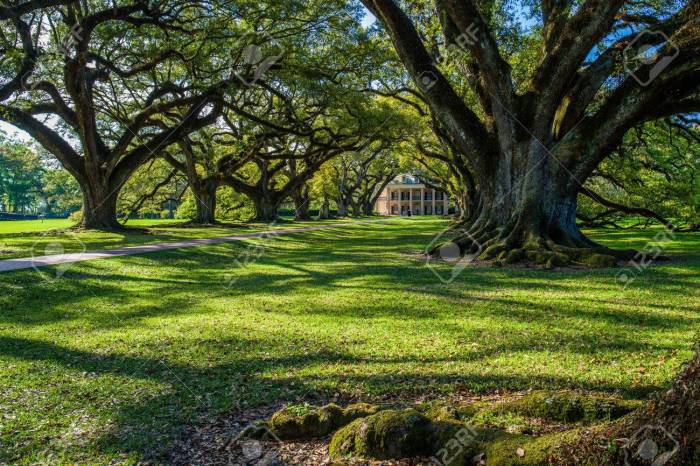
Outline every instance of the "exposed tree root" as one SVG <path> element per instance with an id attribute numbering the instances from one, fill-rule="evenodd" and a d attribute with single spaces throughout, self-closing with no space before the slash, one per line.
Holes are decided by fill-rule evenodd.
<path id="1" fill-rule="evenodd" d="M 333 460 L 353 459 L 386 460 L 405 458 L 431 457 L 444 466 L 501 465 L 542 465 L 559 464 L 557 459 L 575 444 L 585 441 L 591 430 L 605 431 L 595 426 L 608 426 L 644 405 L 642 401 L 630 401 L 599 394 L 586 394 L 570 391 L 536 391 L 519 398 L 500 402 L 486 401 L 460 405 L 431 402 L 406 409 L 392 409 L 363 404 L 351 405 L 344 409 L 333 404 L 315 408 L 305 405 L 288 406 L 272 416 L 269 421 L 259 421 L 244 431 L 243 435 L 252 438 L 263 438 L 271 433 L 279 439 L 307 439 L 331 435 L 329 450 Z M 513 417 L 530 419 L 539 425 L 543 422 L 564 426 L 537 436 L 507 431 L 494 425 L 495 420 L 511 421 Z"/>
<path id="2" fill-rule="evenodd" d="M 499 226 L 495 222 L 478 220 L 468 226 L 458 224 L 452 225 L 448 231 L 449 240 L 433 247 L 428 253 L 434 257 L 454 256 L 454 252 L 457 248 L 461 256 L 469 255 L 479 260 L 490 261 L 499 264 L 516 264 L 520 263 L 541 266 L 547 268 L 562 267 L 570 265 L 583 265 L 591 267 L 613 267 L 620 261 L 633 259 L 638 253 L 632 250 L 614 250 L 593 242 L 578 231 L 565 231 L 560 228 L 550 228 L 544 232 L 518 225 Z"/>

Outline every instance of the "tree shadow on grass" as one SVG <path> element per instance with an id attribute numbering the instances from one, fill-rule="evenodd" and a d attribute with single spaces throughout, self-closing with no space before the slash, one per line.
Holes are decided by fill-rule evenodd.
<path id="1" fill-rule="evenodd" d="M 353 373 L 345 374 L 300 376 L 298 371 L 311 366 L 378 364 L 405 364 L 451 361 L 447 358 L 416 359 L 411 357 L 380 358 L 362 358 L 338 351 L 320 351 L 303 354 L 289 354 L 266 357 L 243 357 L 211 367 L 192 366 L 158 358 L 117 354 L 101 354 L 69 348 L 46 341 L 4 336 L 0 338 L 0 356 L 61 366 L 71 373 L 89 373 L 101 377 L 116 376 L 136 383 L 140 380 L 154 381 L 167 387 L 159 394 L 151 394 L 146 397 L 120 398 L 119 385 L 110 386 L 109 415 L 113 422 L 111 429 L 97 438 L 93 447 L 105 452 L 135 453 L 144 458 L 162 458 L 171 442 L 181 437 L 188 427 L 203 419 L 215 417 L 223 412 L 235 413 L 240 407 L 267 404 L 279 399 L 291 399 L 295 396 L 323 391 L 323 387 L 338 385 L 359 387 L 366 393 L 386 393 L 386 387 L 392 387 L 392 396 L 410 396 L 447 387 L 453 390 L 477 390 L 541 388 L 571 388 L 571 381 L 562 377 L 548 376 L 485 374 L 474 372 L 464 374 L 380 373 L 370 375 Z M 637 387 L 633 394 L 625 385 L 609 383 L 584 383 L 575 388 L 612 391 L 637 395 L 642 391 L 646 393 L 659 387 Z M 229 343 L 265 347 L 268 342 L 245 339 L 241 337 Z M 497 351 L 514 352 L 526 349 L 523 345 L 505 346 Z M 470 356 L 475 360 L 487 357 L 496 349 Z M 628 341 L 632 349 L 639 349 L 640 345 Z M 269 375 L 281 372 L 284 376 Z"/>
<path id="2" fill-rule="evenodd" d="M 330 320 L 358 328 L 387 318 L 401 325 L 393 329 L 440 328 L 442 333 L 481 343 L 476 349 L 456 344 L 448 355 L 424 356 L 408 350 L 384 355 L 352 353 L 340 345 L 329 348 L 322 335 L 306 334 L 311 350 L 299 348 L 272 331 L 262 339 L 233 335 L 219 341 L 191 338 L 175 347 L 158 347 L 164 342 L 154 339 L 138 347 L 138 356 L 80 350 L 24 336 L 0 336 L 0 356 L 59 366 L 68 373 L 85 372 L 97 374 L 101 381 L 116 376 L 126 388 L 115 387 L 106 407 L 114 426 L 96 441 L 96 448 L 106 452 L 134 452 L 143 457 L 157 457 L 201 415 L 206 417 L 248 406 L 341 387 L 354 392 L 411 394 L 433 389 L 437 391 L 548 388 L 577 388 L 613 391 L 635 396 L 661 387 L 648 385 L 631 388 L 626 382 L 597 382 L 524 370 L 506 375 L 479 371 L 479 365 L 492 363 L 499 356 L 541 351 L 560 352 L 568 357 L 654 352 L 676 349 L 638 336 L 637 332 L 658 331 L 684 332 L 698 324 L 697 317 L 636 309 L 634 290 L 620 290 L 620 301 L 599 294 L 614 286 L 615 270 L 594 271 L 588 277 L 557 272 L 468 268 L 451 284 L 442 284 L 423 263 L 400 254 L 405 249 L 419 249 L 430 240 L 429 230 L 407 232 L 393 227 L 379 237 L 358 236 L 366 230 L 356 226 L 350 231 L 321 231 L 269 238 L 261 256 L 244 267 L 234 261 L 261 241 L 255 240 L 76 264 L 56 284 L 38 284 L 31 279 L 33 271 L 18 272 L 0 280 L 1 302 L 0 322 L 20 327 L 39 326 L 82 320 L 93 330 L 118 329 L 140 326 L 142 319 L 191 315 L 206 319 L 210 314 L 226 312 L 211 303 L 280 296 L 308 300 L 309 306 L 290 311 L 283 303 L 265 310 L 275 319 L 290 315 L 316 322 Z M 664 284 L 664 292 L 692 289 L 696 277 L 691 274 L 679 276 L 663 266 L 646 271 L 651 279 Z M 499 338 L 483 341 L 475 328 L 465 331 L 459 323 L 471 319 L 497 320 L 504 325 L 490 334 Z M 341 288 L 362 300 L 361 309 L 353 299 L 343 302 L 313 301 L 326 290 Z M 141 382 L 155 382 L 166 387 L 146 395 L 133 387 Z M 625 329 L 606 336 L 597 333 L 598 323 Z M 548 335 L 526 333 L 529 323 L 544 327 Z M 402 300 L 389 301 L 381 296 L 399 289 Z M 561 293 L 549 302 L 533 296 L 552 292 Z M 450 372 L 450 364 L 462 364 L 466 373 Z M 168 338 L 190 338 L 179 329 Z M 572 326 L 573 319 L 590 325 L 582 329 Z M 72 388 L 70 380 L 61 382 L 60 391 Z M 439 304 L 427 308 L 425 299 Z M 378 368 L 368 374 L 367 366 Z M 399 373 L 401 365 L 410 370 Z M 195 350 L 209 357 L 196 356 Z M 449 305 L 447 313 L 439 307 Z"/>
<path id="3" fill-rule="evenodd" d="M 84 312 L 73 309 L 80 300 L 100 299 L 118 305 L 128 304 L 134 298 L 152 296 L 156 304 L 143 306 L 123 314 L 120 320 L 125 324 L 132 318 L 198 312 L 183 294 L 188 287 L 206 291 L 208 299 L 264 296 L 270 293 L 291 295 L 335 288 L 380 294 L 399 290 L 407 297 L 432 296 L 443 301 L 464 306 L 464 318 L 473 312 L 481 316 L 492 314 L 505 319 L 518 320 L 545 319 L 553 316 L 579 318 L 584 314 L 589 319 L 641 327 L 661 328 L 697 325 L 697 319 L 686 316 L 640 312 L 634 300 L 612 302 L 597 295 L 597 289 L 604 291 L 615 287 L 613 271 L 597 271 L 584 283 L 579 276 L 556 272 L 475 268 L 466 270 L 451 284 L 441 283 L 423 263 L 396 255 L 396 248 L 406 243 L 414 234 L 399 235 L 398 244 L 377 246 L 377 240 L 358 240 L 347 247 L 347 239 L 340 239 L 325 231 L 304 233 L 302 243 L 297 236 L 270 238 L 259 257 L 246 261 L 249 250 L 260 246 L 256 240 L 188 249 L 182 249 L 109 260 L 107 264 L 96 261 L 73 265 L 56 283 L 43 283 L 34 271 L 18 272 L 7 281 L 0 281 L 0 290 L 6 291 L 5 310 L 0 316 L 0 322 L 41 325 L 71 318 L 92 319 Z M 361 316 L 388 317 L 403 319 L 440 317 L 435 313 L 403 303 L 395 309 L 372 307 Z M 667 289 L 688 289 L 694 285 L 694 275 L 679 276 L 659 268 L 648 272 Z M 527 291 L 535 292 L 570 291 L 577 299 L 567 300 L 558 298 L 550 304 L 521 297 Z M 350 318 L 359 316 L 355 307 L 326 305 L 308 312 Z M 159 297 L 170 297 L 173 305 L 161 306 Z M 620 289 L 620 297 L 633 296 L 632 291 Z M 378 249 L 387 253 L 381 256 L 371 249 Z M 13 284 L 28 284 L 18 290 Z M 152 271 L 140 275 L 135 270 Z M 41 312 L 25 312 L 29 308 Z"/>

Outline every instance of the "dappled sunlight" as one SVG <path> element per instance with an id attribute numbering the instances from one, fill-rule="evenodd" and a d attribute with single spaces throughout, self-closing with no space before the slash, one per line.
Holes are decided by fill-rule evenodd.
<path id="1" fill-rule="evenodd" d="M 115 402 L 92 406 L 91 413 L 99 427 L 94 442 L 100 448 L 136 452 L 157 438 L 172 436 L 203 413 L 210 417 L 244 404 L 254 405 L 311 393 L 346 393 L 364 397 L 431 392 L 518 390 L 530 388 L 583 388 L 643 396 L 667 383 L 681 361 L 689 357 L 688 344 L 700 320 L 697 302 L 697 246 L 679 237 L 675 246 L 685 254 L 683 263 L 655 264 L 624 290 L 615 280 L 615 269 L 550 271 L 521 268 L 466 267 L 451 284 L 442 283 L 419 257 L 407 255 L 406 251 L 421 251 L 444 222 L 419 219 L 379 225 L 351 225 L 347 227 L 73 264 L 61 279 L 47 284 L 34 269 L 7 273 L 0 278 L 0 359 L 14 367 L 9 373 L 18 387 L 37 386 L 50 399 L 68 391 L 64 405 L 21 401 L 21 391 L 15 391 L 12 402 L 39 420 L 50 416 L 68 424 L 72 403 L 80 404 L 93 388 Z M 24 429 L 32 429 L 32 421 L 23 420 Z"/>

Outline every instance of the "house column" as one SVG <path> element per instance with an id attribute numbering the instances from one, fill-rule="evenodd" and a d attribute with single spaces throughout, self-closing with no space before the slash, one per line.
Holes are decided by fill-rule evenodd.
<path id="1" fill-rule="evenodd" d="M 443 215 L 448 215 L 449 213 L 449 197 L 446 192 L 443 196 Z"/>
<path id="2" fill-rule="evenodd" d="M 436 206 L 436 193 L 435 189 L 432 189 L 432 215 L 434 215 L 436 214 L 435 210 Z"/>
<path id="3" fill-rule="evenodd" d="M 424 213 L 424 188 L 421 188 L 420 191 L 420 215 L 423 215 Z"/>
<path id="4" fill-rule="evenodd" d="M 398 190 L 398 197 L 397 195 L 398 203 L 398 215 L 401 216 L 402 212 L 402 192 L 400 188 Z"/>
<path id="5" fill-rule="evenodd" d="M 391 215 L 391 189 L 392 188 L 388 187 L 386 189 L 386 197 L 387 195 L 386 204 L 386 215 Z"/>

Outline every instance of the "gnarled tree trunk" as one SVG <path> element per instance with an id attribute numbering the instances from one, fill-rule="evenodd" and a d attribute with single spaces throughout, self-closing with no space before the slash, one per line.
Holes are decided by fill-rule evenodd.
<path id="1" fill-rule="evenodd" d="M 270 222 L 275 221 L 278 217 L 279 208 L 282 200 L 275 196 L 267 196 L 263 194 L 249 196 L 254 204 L 255 214 L 253 221 L 262 222 Z"/>
<path id="2" fill-rule="evenodd" d="M 337 210 L 337 212 L 339 216 L 344 216 L 348 215 L 349 211 L 349 206 L 347 200 L 344 196 L 341 195 L 336 198 Z"/>
<path id="3" fill-rule="evenodd" d="M 478 208 L 463 217 L 463 235 L 454 241 L 463 253 L 477 253 L 481 259 L 500 259 L 509 262 L 535 262 L 551 266 L 565 265 L 571 262 L 583 262 L 598 266 L 613 265 L 619 259 L 630 257 L 631 251 L 613 251 L 590 240 L 582 233 L 576 223 L 577 196 L 580 186 L 574 178 L 544 156 L 545 163 L 538 164 L 534 161 L 542 155 L 539 149 L 520 158 L 534 162 L 528 170 L 515 169 L 508 163 L 502 163 L 493 170 L 490 177 L 480 180 L 478 194 Z M 500 160 L 510 160 L 504 156 Z"/>
<path id="4" fill-rule="evenodd" d="M 195 198 L 196 212 L 195 216 L 190 223 L 206 225 L 216 224 L 216 196 L 218 185 L 211 180 L 205 180 L 200 183 L 191 184 L 190 187 Z"/>
<path id="5" fill-rule="evenodd" d="M 83 228 L 91 229 L 110 230 L 117 230 L 125 228 L 117 220 L 117 204 L 120 187 L 113 185 L 107 181 L 97 180 L 93 180 L 87 181 L 83 180 L 80 185 L 82 191 L 83 203 L 82 212 L 83 216 L 79 226 Z"/>

